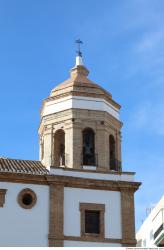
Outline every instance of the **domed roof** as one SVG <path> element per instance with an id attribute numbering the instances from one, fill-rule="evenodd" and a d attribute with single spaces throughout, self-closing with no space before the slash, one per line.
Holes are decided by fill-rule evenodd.
<path id="1" fill-rule="evenodd" d="M 85 66 L 81 65 L 76 65 L 75 67 L 71 69 L 70 74 L 70 78 L 66 80 L 60 84 L 51 91 L 50 97 L 49 97 L 44 101 L 49 101 L 53 99 L 56 99 L 64 97 L 69 95 L 76 96 L 80 96 L 98 98 L 102 98 L 109 102 L 110 103 L 118 109 L 120 109 L 120 105 L 117 103 L 112 99 L 112 95 L 100 86 L 97 84 L 88 79 L 87 77 L 89 73 L 88 69 Z"/>

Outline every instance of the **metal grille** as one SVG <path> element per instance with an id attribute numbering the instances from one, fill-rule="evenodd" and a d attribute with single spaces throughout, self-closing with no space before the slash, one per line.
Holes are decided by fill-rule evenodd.
<path id="1" fill-rule="evenodd" d="M 99 234 L 100 232 L 100 211 L 96 211 L 86 210 L 85 213 L 85 233 L 90 233 Z"/>

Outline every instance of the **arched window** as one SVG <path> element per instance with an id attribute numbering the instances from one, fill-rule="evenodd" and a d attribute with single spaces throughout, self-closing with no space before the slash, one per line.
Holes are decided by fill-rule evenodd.
<path id="1" fill-rule="evenodd" d="M 95 165 L 95 136 L 94 131 L 90 128 L 86 128 L 85 130 L 84 128 L 83 135 L 83 165 Z"/>
<path id="2" fill-rule="evenodd" d="M 57 130 L 54 136 L 54 166 L 60 166 L 65 165 L 65 134 L 63 130 L 61 129 L 59 130 Z"/>
<path id="3" fill-rule="evenodd" d="M 109 138 L 109 150 L 110 156 L 109 154 L 110 164 L 110 169 L 113 170 L 117 170 L 117 163 L 115 155 L 115 149 L 116 151 L 115 146 L 115 140 L 113 135 L 110 135 Z"/>

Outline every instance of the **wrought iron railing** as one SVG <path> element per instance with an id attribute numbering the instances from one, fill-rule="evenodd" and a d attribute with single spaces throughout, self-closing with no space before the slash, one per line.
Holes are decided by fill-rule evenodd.
<path id="1" fill-rule="evenodd" d="M 84 166 L 96 166 L 97 168 L 98 164 L 98 154 L 92 154 L 92 155 L 81 153 L 81 165 Z"/>
<path id="2" fill-rule="evenodd" d="M 98 167 L 98 154 L 88 155 L 81 153 L 81 166 L 94 166 Z M 69 160 L 70 162 L 69 155 L 70 154 L 65 153 L 60 156 L 53 156 L 52 162 L 52 166 L 58 167 L 63 166 L 69 166 Z M 109 169 L 115 171 L 122 171 L 121 161 L 120 161 L 116 159 L 111 159 L 109 165 Z"/>
<path id="3" fill-rule="evenodd" d="M 158 228 L 154 234 L 154 239 L 156 239 L 156 238 L 161 232 L 164 228 L 164 224 L 161 224 L 159 228 Z"/>
<path id="4" fill-rule="evenodd" d="M 116 159 L 110 159 L 110 170 L 119 171 L 123 170 L 122 169 L 121 161 L 120 161 Z"/>

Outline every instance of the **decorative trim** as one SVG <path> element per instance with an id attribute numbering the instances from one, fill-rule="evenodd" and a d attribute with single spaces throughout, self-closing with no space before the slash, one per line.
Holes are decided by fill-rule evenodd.
<path id="1" fill-rule="evenodd" d="M 81 96 L 75 96 L 69 95 L 71 96 L 61 98 L 56 100 L 51 101 L 53 102 L 48 102 L 46 103 L 42 112 L 42 116 L 46 116 L 51 114 L 60 112 L 65 110 L 69 108 L 70 109 L 74 108 L 79 109 L 101 111 L 106 112 L 113 116 L 115 119 L 119 120 L 119 110 L 110 103 L 103 99 L 104 98 L 100 98 Z"/>
<path id="2" fill-rule="evenodd" d="M 120 239 L 106 238 L 102 238 L 96 237 L 98 238 L 93 237 L 87 238 L 75 236 L 64 236 L 64 240 L 73 241 L 84 241 L 89 242 L 87 241 L 91 242 L 95 242 L 110 243 L 117 243 L 121 244 L 122 242 L 122 240 Z"/>
<path id="3" fill-rule="evenodd" d="M 80 202 L 79 207 L 81 214 L 81 237 L 86 240 L 90 240 L 94 239 L 97 240 L 99 238 L 104 239 L 104 216 L 105 208 L 105 204 L 88 203 L 81 203 Z M 85 233 L 85 212 L 86 210 L 99 211 L 100 213 L 100 233 L 98 234 Z"/>
<path id="4" fill-rule="evenodd" d="M 83 93 L 79 91 L 80 92 L 76 91 L 70 91 L 66 93 L 65 93 L 52 96 L 49 97 L 43 100 L 43 106 L 44 104 L 44 103 L 50 101 L 62 98 L 68 96 L 72 95 L 73 96 L 83 96 L 88 97 L 99 98 L 104 99 L 108 102 L 112 104 L 115 108 L 120 109 L 121 107 L 121 105 L 120 105 L 114 101 L 110 96 L 109 98 L 109 93 L 101 93 L 103 94 L 91 93 L 87 92 Z"/>
<path id="5" fill-rule="evenodd" d="M 18 198 L 17 199 L 20 206 L 25 209 L 30 209 L 36 204 L 37 198 L 36 193 L 32 190 L 28 188 L 25 188 L 27 189 L 23 189 L 18 195 Z M 23 202 L 23 196 L 27 194 L 30 195 L 31 195 L 32 200 L 31 204 L 27 205 L 24 203 Z"/>
<path id="6" fill-rule="evenodd" d="M 8 189 L 0 189 L 0 207 L 3 207 L 5 202 L 5 197 L 7 190 Z"/>
<path id="7" fill-rule="evenodd" d="M 48 185 L 46 177 L 48 175 L 35 175 L 31 174 L 15 173 L 1 172 L 0 175 L 0 180 L 1 182 L 5 182 L 22 183 L 26 183 L 42 185 Z"/>
<path id="8" fill-rule="evenodd" d="M 63 247 L 63 239 L 64 221 L 64 186 L 59 184 L 50 184 L 50 207 L 49 226 L 49 247 Z"/>
<path id="9" fill-rule="evenodd" d="M 100 190 L 104 190 L 119 191 L 123 188 L 132 190 L 131 191 L 131 192 L 135 192 L 139 187 L 142 184 L 138 182 L 116 181 L 102 180 L 100 180 L 85 178 L 74 177 L 70 176 L 54 175 L 51 175 L 47 176 L 47 181 L 50 183 L 59 183 L 63 185 L 65 186 L 63 187 L 71 187 L 82 188 Z"/>
<path id="10" fill-rule="evenodd" d="M 141 184 L 140 182 L 117 181 L 102 180 L 74 177 L 70 176 L 54 175 L 47 175 L 41 176 L 26 174 L 5 173 L 0 173 L 0 181 L 3 182 L 23 183 L 27 183 L 44 185 L 48 185 L 58 183 L 56 184 L 60 183 L 66 187 L 70 187 L 85 188 L 100 190 L 106 190 L 119 191 L 124 188 L 127 190 L 127 188 L 131 190 L 133 192 L 137 191 L 137 190 Z"/>

